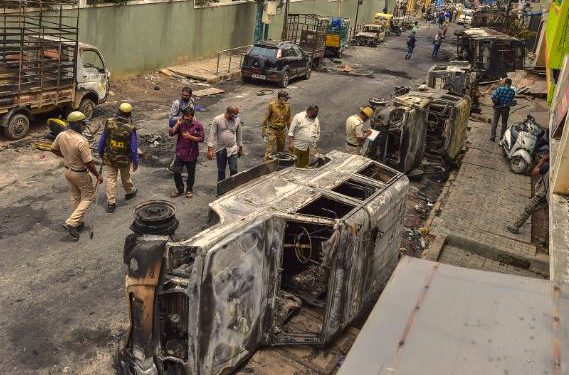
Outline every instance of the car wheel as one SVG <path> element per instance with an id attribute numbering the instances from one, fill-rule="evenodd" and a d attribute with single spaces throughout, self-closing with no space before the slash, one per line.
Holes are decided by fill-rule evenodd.
<path id="1" fill-rule="evenodd" d="M 89 98 L 83 98 L 78 109 L 79 111 L 83 113 L 88 120 L 92 118 L 94 113 L 95 105 L 94 101 Z"/>
<path id="2" fill-rule="evenodd" d="M 7 126 L 3 128 L 3 132 L 6 137 L 15 140 L 23 138 L 28 132 L 30 124 L 29 118 L 25 115 L 21 113 L 17 113 L 11 117 L 9 121 Z"/>
<path id="3" fill-rule="evenodd" d="M 285 88 L 288 86 L 290 79 L 290 74 L 288 68 L 285 68 L 284 72 L 279 85 L 281 88 Z"/>
<path id="4" fill-rule="evenodd" d="M 241 76 L 241 80 L 245 83 L 250 83 L 252 81 L 251 77 L 245 76 Z"/>
<path id="5" fill-rule="evenodd" d="M 527 171 L 528 165 L 526 161 L 520 156 L 519 155 L 517 156 L 513 156 L 511 160 L 510 161 L 510 168 L 513 173 L 519 174 L 523 174 Z"/>
<path id="6" fill-rule="evenodd" d="M 311 76 L 311 71 L 312 71 L 310 62 L 308 62 L 305 69 L 306 69 L 305 72 L 304 78 L 308 80 Z"/>

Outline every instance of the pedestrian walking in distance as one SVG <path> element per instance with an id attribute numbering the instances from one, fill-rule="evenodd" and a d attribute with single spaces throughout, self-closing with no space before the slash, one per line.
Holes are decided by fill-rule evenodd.
<path id="1" fill-rule="evenodd" d="M 310 150 L 317 150 L 317 143 L 320 137 L 320 126 L 318 117 L 319 109 L 317 105 L 313 104 L 308 107 L 306 111 L 301 112 L 295 115 L 291 124 L 288 135 L 289 150 L 296 156 L 296 167 L 304 168 L 308 166 L 310 159 Z"/>
<path id="2" fill-rule="evenodd" d="M 500 138 L 501 139 L 506 130 L 511 106 L 515 96 L 515 91 L 511 87 L 512 81 L 510 78 L 506 78 L 503 85 L 498 88 L 490 95 L 493 103 L 493 117 L 490 141 L 495 142 L 497 126 L 501 116 L 502 124 Z"/>
<path id="3" fill-rule="evenodd" d="M 289 94 L 286 91 L 282 90 L 278 92 L 277 99 L 269 104 L 265 117 L 261 125 L 262 136 L 266 146 L 265 145 L 264 161 L 267 162 L 276 145 L 276 152 L 283 152 L 285 147 L 287 128 L 289 128 L 291 123 L 291 110 L 290 106 L 287 102 L 289 98 Z"/>
<path id="4" fill-rule="evenodd" d="M 51 151 L 64 159 L 64 175 L 70 190 L 72 206 L 73 212 L 63 225 L 71 237 L 77 241 L 80 237 L 79 231 L 83 228 L 85 214 L 92 202 L 95 193 L 95 189 L 89 171 L 93 174 L 99 183 L 103 183 L 103 178 L 98 172 L 94 164 L 88 141 L 81 133 L 86 124 L 86 119 L 83 113 L 76 111 L 70 113 L 67 118 L 68 125 L 68 129 L 58 134 L 51 146 Z"/>
<path id="5" fill-rule="evenodd" d="M 241 122 L 239 116 L 239 108 L 234 105 L 229 105 L 225 113 L 215 117 L 211 125 L 207 141 L 208 148 L 207 155 L 208 159 L 212 161 L 214 154 L 214 149 L 217 162 L 218 174 L 218 182 L 225 179 L 227 166 L 231 176 L 235 175 L 238 171 L 237 159 L 241 157 L 243 152 L 242 148 L 242 135 Z"/>
<path id="6" fill-rule="evenodd" d="M 549 155 L 544 155 L 533 170 L 532 173 L 533 176 L 541 176 L 535 186 L 535 192 L 533 198 L 532 196 L 524 208 L 524 211 L 514 220 L 512 224 L 507 225 L 506 229 L 513 234 L 518 234 L 519 230 L 531 215 L 538 209 L 547 203 L 549 186 Z"/>
<path id="7" fill-rule="evenodd" d="M 130 169 L 134 172 L 138 169 L 139 162 L 138 155 L 138 141 L 135 127 L 132 122 L 132 106 L 128 103 L 122 103 L 119 107 L 116 117 L 107 119 L 98 146 L 98 151 L 103 160 L 103 164 L 107 166 L 107 182 L 106 186 L 107 202 L 107 212 L 110 213 L 114 212 L 116 208 L 116 184 L 119 173 L 120 175 L 122 184 L 125 191 L 125 199 L 128 200 L 133 198 L 137 193 L 137 188 L 135 188 L 131 178 Z"/>
<path id="8" fill-rule="evenodd" d="M 415 32 L 411 32 L 407 40 L 407 53 L 405 57 L 405 59 L 410 60 L 411 57 L 414 49 L 415 47 L 416 41 Z"/>
<path id="9" fill-rule="evenodd" d="M 178 119 L 175 125 L 169 129 L 169 133 L 170 137 L 177 136 L 175 159 L 173 166 L 174 180 L 176 189 L 171 195 L 172 198 L 178 197 L 185 194 L 186 198 L 191 198 L 193 195 L 193 188 L 195 180 L 195 175 L 196 165 L 199 154 L 199 143 L 204 142 L 205 134 L 202 124 L 195 119 L 195 113 L 194 109 L 190 107 L 186 107 L 182 112 L 182 117 Z M 182 171 L 185 166 L 187 173 L 187 179 L 185 188 L 182 176 Z"/>
<path id="10" fill-rule="evenodd" d="M 367 138 L 372 132 L 369 128 L 365 129 L 365 124 L 373 115 L 373 109 L 370 107 L 361 107 L 359 113 L 351 116 L 347 119 L 345 124 L 346 132 L 346 151 L 352 154 L 361 155 L 362 153 L 363 146 Z"/>
<path id="11" fill-rule="evenodd" d="M 441 30 L 435 36 L 433 42 L 433 47 L 432 58 L 434 59 L 438 59 L 439 51 L 442 44 L 443 39 Z"/>

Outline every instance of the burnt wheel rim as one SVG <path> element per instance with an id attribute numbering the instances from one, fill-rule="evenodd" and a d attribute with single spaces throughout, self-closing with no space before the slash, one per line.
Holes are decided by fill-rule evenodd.
<path id="1" fill-rule="evenodd" d="M 18 118 L 12 123 L 12 127 L 14 136 L 19 137 L 23 137 L 26 133 L 28 129 L 28 123 L 26 119 L 22 118 Z"/>
<path id="2" fill-rule="evenodd" d="M 289 77 L 288 72 L 285 72 L 283 76 L 282 82 L 283 86 L 287 86 L 289 82 Z"/>
<path id="3" fill-rule="evenodd" d="M 94 106 L 91 102 L 87 103 L 83 106 L 83 113 L 87 119 L 91 119 L 93 115 L 94 110 Z"/>

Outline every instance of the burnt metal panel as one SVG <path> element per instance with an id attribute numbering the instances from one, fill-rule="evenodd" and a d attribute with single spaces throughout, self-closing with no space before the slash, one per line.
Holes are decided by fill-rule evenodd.
<path id="1" fill-rule="evenodd" d="M 222 181 L 217 183 L 217 195 L 219 196 L 223 195 L 239 186 L 244 184 L 254 179 L 273 172 L 277 170 L 278 166 L 278 160 L 272 160 L 249 169 L 239 173 L 226 179 Z"/>
<path id="2" fill-rule="evenodd" d="M 510 374 L 523 375 L 548 374 L 561 375 L 569 372 L 569 285 L 543 280 L 463 268 L 406 257 L 401 260 L 338 373 L 340 375 L 357 375 L 398 374 L 402 375 L 479 374 Z"/>

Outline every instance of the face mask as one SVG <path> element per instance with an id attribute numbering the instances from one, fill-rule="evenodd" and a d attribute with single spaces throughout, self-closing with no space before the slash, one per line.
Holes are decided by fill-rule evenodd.
<path id="1" fill-rule="evenodd" d="M 69 128 L 79 133 L 81 133 L 83 128 L 83 124 L 81 123 L 73 122 L 75 123 L 69 123 Z"/>

